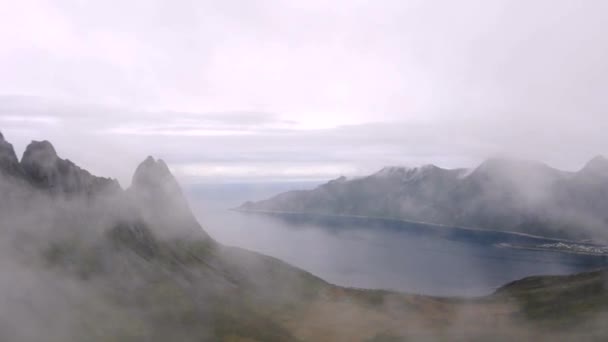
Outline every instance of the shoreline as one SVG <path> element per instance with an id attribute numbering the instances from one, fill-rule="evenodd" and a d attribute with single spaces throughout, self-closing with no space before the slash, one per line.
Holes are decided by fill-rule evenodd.
<path id="1" fill-rule="evenodd" d="M 245 213 L 262 214 L 302 215 L 309 215 L 322 217 L 339 218 L 373 219 L 404 223 L 424 225 L 438 228 L 459 230 L 475 232 L 497 233 L 547 241 L 551 241 L 575 244 L 591 246 L 604 246 L 599 244 L 551 237 L 542 236 L 519 232 L 505 231 L 471 227 L 459 226 L 422 221 L 410 220 L 400 218 L 373 216 L 342 214 L 315 213 L 299 212 L 278 211 L 268 210 L 256 210 L 236 208 L 231 208 L 230 211 Z"/>
<path id="2" fill-rule="evenodd" d="M 589 256 L 600 257 L 608 257 L 608 253 L 597 253 L 580 251 L 576 251 L 565 249 L 546 248 L 537 246 L 524 246 L 518 245 L 500 244 L 496 244 L 497 247 L 502 248 L 522 250 L 540 251 L 545 252 L 567 253 L 569 254 Z"/>

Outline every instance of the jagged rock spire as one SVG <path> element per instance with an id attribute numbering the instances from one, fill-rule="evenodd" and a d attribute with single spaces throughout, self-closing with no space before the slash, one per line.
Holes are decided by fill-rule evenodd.
<path id="1" fill-rule="evenodd" d="M 59 182 L 57 170 L 57 163 L 59 159 L 55 150 L 51 143 L 47 141 L 32 141 L 26 148 L 22 158 L 21 164 L 24 170 L 31 180 L 36 184 L 51 187 L 55 186 Z"/>
<path id="2" fill-rule="evenodd" d="M 152 156 L 148 156 L 137 168 L 134 174 L 132 182 L 132 186 L 136 188 L 139 187 L 157 187 L 161 186 L 166 187 L 166 186 L 177 187 L 177 183 L 174 178 L 165 162 L 161 159 L 155 160 Z"/>
<path id="3" fill-rule="evenodd" d="M 0 172 L 13 175 L 22 175 L 22 170 L 12 144 L 6 141 L 4 137 L 0 131 Z"/>
<path id="4" fill-rule="evenodd" d="M 21 161 L 21 165 L 26 176 L 31 183 L 42 188 L 48 189 L 53 193 L 58 193 L 74 195 L 92 195 L 104 191 L 112 191 L 121 189 L 116 180 L 94 176 L 87 171 L 79 167 L 69 160 L 60 158 L 52 144 L 47 141 L 32 141 L 27 147 L 24 153 Z"/>
<path id="5" fill-rule="evenodd" d="M 177 181 L 172 174 L 167 165 L 162 159 L 156 160 L 149 155 L 136 169 L 129 192 L 134 196 L 148 224 L 153 227 L 156 234 L 191 234 L 196 237 L 210 238 L 204 231 L 192 213 Z"/>

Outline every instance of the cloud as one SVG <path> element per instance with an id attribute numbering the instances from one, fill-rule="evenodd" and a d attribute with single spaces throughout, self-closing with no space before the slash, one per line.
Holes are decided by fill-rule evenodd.
<path id="1" fill-rule="evenodd" d="M 132 166 L 146 154 L 156 154 L 176 164 L 229 163 L 250 162 L 257 171 L 263 163 L 270 174 L 289 164 L 304 170 L 299 163 L 345 165 L 341 173 L 369 172 L 386 164 L 416 164 L 432 162 L 445 166 L 470 166 L 493 154 L 542 160 L 559 167 L 574 169 L 595 154 L 606 153 L 607 104 L 603 91 L 608 85 L 606 22 L 603 17 L 608 5 L 605 1 L 457 1 L 385 1 L 381 3 L 361 1 L 189 1 L 177 3 L 160 0 L 86 4 L 76 1 L 27 0 L 9 4 L 0 15 L 0 96 L 0 126 L 21 150 L 30 138 L 54 140 L 61 150 L 96 171 L 128 179 L 119 162 Z M 72 147 L 74 140 L 108 157 L 100 163 Z"/>
<path id="2" fill-rule="evenodd" d="M 574 118 L 555 118 L 550 127 L 545 123 L 516 116 L 470 120 L 447 119 L 428 122 L 392 121 L 339 126 L 321 129 L 310 128 L 272 113 L 239 111 L 202 113 L 141 111 L 116 107 L 87 104 L 67 104 L 35 97 L 0 97 L 0 121 L 3 131 L 20 152 L 31 139 L 53 141 L 62 154 L 96 173 L 118 177 L 124 185 L 130 182 L 130 170 L 148 154 L 166 159 L 176 170 L 187 170 L 178 173 L 190 182 L 201 181 L 285 180 L 328 179 L 342 175 L 355 176 L 373 172 L 386 165 L 416 165 L 432 163 L 445 167 L 470 167 L 489 157 L 498 156 L 542 160 L 554 166 L 572 170 L 578 169 L 592 156 L 605 152 L 603 121 L 580 123 Z"/>
<path id="3" fill-rule="evenodd" d="M 224 181 L 244 183 L 269 182 L 301 182 L 324 181 L 333 177 L 337 174 L 356 174 L 360 172 L 355 163 L 328 161 L 310 161 L 306 162 L 296 161 L 210 161 L 198 163 L 179 164 L 172 168 L 172 172 L 186 183 L 195 183 L 220 182 Z"/>
<path id="4" fill-rule="evenodd" d="M 575 109 L 598 110 L 606 73 L 603 62 L 608 52 L 604 31 L 606 25 L 601 15 L 607 9 L 604 1 L 587 1 L 575 4 L 570 1 L 463 1 L 456 4 L 449 1 L 386 1 L 381 4 L 358 1 L 267 1 L 183 2 L 179 4 L 160 0 L 119 4 L 112 1 L 92 5 L 66 0 L 52 3 L 32 0 L 13 4 L 4 12 L 2 73 L 5 80 L 0 92 L 49 96 L 142 108 L 201 112 L 226 111 L 228 107 L 303 116 L 300 121 L 331 121 L 344 124 L 363 123 L 371 118 L 421 120 L 456 116 L 489 115 L 499 110 L 505 116 L 540 111 L 553 114 Z"/>

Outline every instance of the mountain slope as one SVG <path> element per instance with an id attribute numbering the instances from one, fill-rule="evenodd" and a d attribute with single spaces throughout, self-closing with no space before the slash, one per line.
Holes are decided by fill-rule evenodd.
<path id="1" fill-rule="evenodd" d="M 369 176 L 351 180 L 341 178 L 307 191 L 293 191 L 281 194 L 267 200 L 246 203 L 237 209 L 248 211 L 275 211 L 384 217 L 451 225 L 519 232 L 565 238 L 596 238 L 605 239 L 608 235 L 608 215 L 604 209 L 608 206 L 608 159 L 597 157 L 588 163 L 581 171 L 573 173 L 557 170 L 541 163 L 499 159 L 490 159 L 471 171 L 459 169 L 449 170 L 430 165 L 417 168 L 389 167 Z"/>
<path id="2" fill-rule="evenodd" d="M 387 315 L 377 306 L 369 306 L 383 296 L 340 288 L 276 259 L 240 249 L 221 245 L 208 236 L 192 215 L 176 181 L 163 161 L 148 157 L 136 170 L 131 187 L 124 191 L 112 180 L 96 177 L 59 157 L 49 142 L 32 142 L 19 162 L 10 146 L 3 138 L 0 145 L 7 157 L 2 160 L 0 180 L 0 252 L 3 260 L 0 264 L 0 298 L 5 304 L 0 311 L 0 339 L 4 341 L 167 341 L 295 341 L 307 336 L 316 341 L 317 331 L 301 331 L 301 322 L 320 317 L 320 310 L 337 307 L 362 314 Z M 331 340 L 343 340 L 342 335 L 371 335 L 387 326 L 383 324 L 357 332 L 348 321 L 341 326 L 326 325 L 321 334 Z M 399 308 L 404 315 L 413 313 Z M 409 296 L 399 299 L 407 303 Z M 28 322 L 27 327 L 16 322 Z"/>
<path id="3" fill-rule="evenodd" d="M 603 299 L 606 293 L 601 271 L 592 276 L 593 292 L 586 286 L 573 285 L 571 298 L 582 298 L 586 303 L 601 298 L 594 306 L 576 306 L 576 300 L 569 300 L 565 306 L 575 318 L 562 330 L 558 324 L 567 316 L 553 317 L 550 308 L 560 303 L 561 283 L 570 284 L 570 278 L 552 278 L 538 287 L 535 280 L 512 284 L 490 297 L 464 300 L 400 294 L 388 291 L 351 289 L 336 286 L 274 258 L 237 248 L 224 246 L 210 238 L 193 218 L 177 184 L 164 162 L 149 157 L 137 168 L 131 188 L 123 191 L 110 180 L 96 178 L 51 153 L 50 166 L 37 173 L 24 170 L 23 160 L 15 162 L 8 143 L 1 138 L 0 150 L 9 157 L 0 160 L 0 298 L 0 341 L 260 341 L 463 341 L 497 339 L 580 338 L 591 331 L 608 336 L 599 326 L 582 331 L 579 317 L 599 316 L 607 309 Z M 528 303 L 538 303 L 541 312 L 528 314 Z M 67 165 L 71 171 L 61 172 L 59 165 Z M 546 287 L 550 296 L 541 291 Z M 101 187 L 90 184 L 110 184 Z"/>

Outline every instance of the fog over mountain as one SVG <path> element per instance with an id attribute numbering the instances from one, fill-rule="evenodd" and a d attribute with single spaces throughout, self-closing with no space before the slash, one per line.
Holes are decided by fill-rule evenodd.
<path id="1" fill-rule="evenodd" d="M 608 0 L 221 0 L 103 0 L 0 0 L 0 325 L 0 341 L 232 342 L 313 341 L 329 342 L 606 340 L 608 311 L 608 265 L 608 160 L 600 155 L 608 156 L 608 34 Z"/>
<path id="2" fill-rule="evenodd" d="M 500 335 L 508 339 L 563 338 L 581 338 L 606 335 L 602 320 L 606 299 L 605 272 L 594 272 L 568 277 L 532 278 L 510 284 L 491 296 L 467 300 L 408 295 L 378 290 L 358 290 L 332 285 L 313 275 L 273 258 L 233 247 L 223 246 L 205 233 L 190 211 L 178 184 L 163 161 L 148 157 L 136 169 L 131 187 L 124 191 L 114 180 L 95 176 L 59 156 L 49 141 L 34 141 L 28 145 L 22 158 L 18 159 L 11 144 L 0 135 L 0 300 L 0 338 L 4 341 L 167 341 L 338 341 L 463 340 Z M 567 312 L 568 324 L 546 312 Z M 578 307 L 582 302 L 590 307 L 584 311 Z"/>
<path id="3" fill-rule="evenodd" d="M 231 308 L 230 300 L 259 286 L 259 296 L 270 298 L 262 293 L 273 287 L 273 296 L 280 293 L 282 287 L 298 292 L 288 281 L 301 278 L 304 286 L 309 280 L 324 286 L 323 281 L 271 258 L 219 245 L 204 232 L 191 213 L 178 185 L 164 162 L 149 157 L 136 169 L 130 189 L 122 190 L 114 180 L 94 176 L 67 160 L 59 158 L 49 141 L 35 141 L 28 145 L 21 161 L 17 159 L 12 146 L 2 136 L 0 143 L 2 154 L 0 168 L 0 238 L 3 258 L 0 296 L 5 304 L 0 312 L 1 338 L 7 341 L 105 341 L 109 340 L 142 341 L 177 339 L 183 341 L 214 341 L 230 334 L 244 334 L 263 341 L 290 340 L 290 335 L 280 328 L 274 328 L 269 319 L 260 317 L 236 299 L 235 308 Z M 269 325 L 265 329 L 245 334 L 248 324 Z M 272 270 L 273 275 L 257 276 Z M 245 317 L 237 322 L 234 315 Z"/>
<path id="4" fill-rule="evenodd" d="M 538 162 L 501 159 L 490 159 L 473 169 L 443 169 L 433 165 L 428 165 L 416 168 L 396 167 L 387 167 L 369 176 L 348 180 L 343 176 L 311 190 L 290 191 L 264 201 L 244 203 L 239 209 L 250 211 L 268 211 L 341 215 L 355 215 L 386 218 L 393 218 L 454 226 L 518 232 L 546 236 L 577 239 L 608 239 L 608 216 L 605 209 L 608 205 L 608 159 L 598 155 L 577 172 L 568 172 L 555 169 Z"/>

